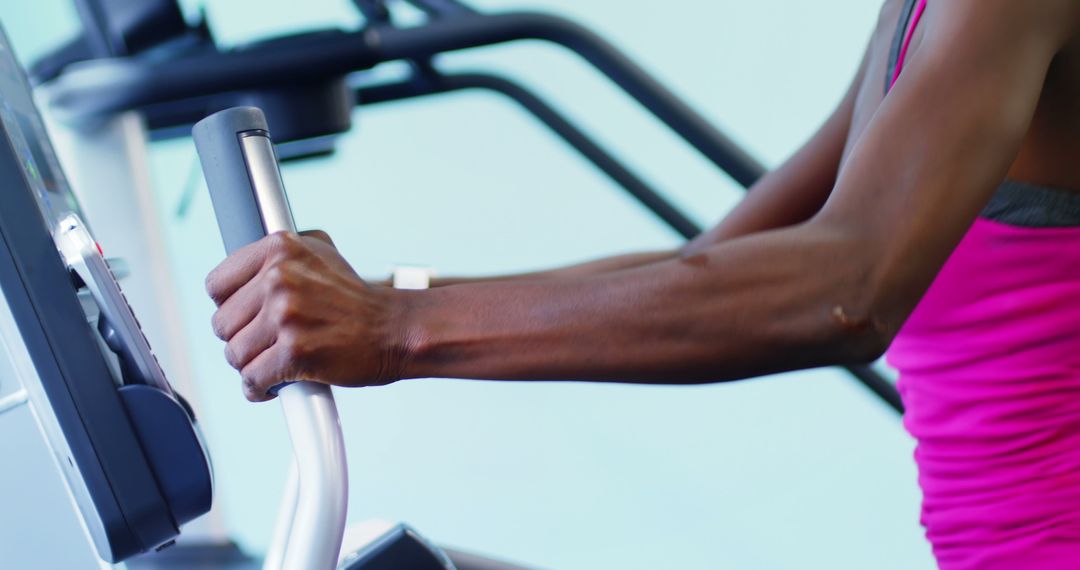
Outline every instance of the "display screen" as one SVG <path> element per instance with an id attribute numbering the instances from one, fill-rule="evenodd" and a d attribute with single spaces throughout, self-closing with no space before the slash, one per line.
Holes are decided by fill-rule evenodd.
<path id="1" fill-rule="evenodd" d="M 17 154 L 27 181 L 33 190 L 39 206 L 50 228 L 71 213 L 81 214 L 77 201 L 66 180 L 50 142 L 42 120 L 35 105 L 29 83 L 12 50 L 6 37 L 0 30 L 0 121 L 13 149 Z"/>

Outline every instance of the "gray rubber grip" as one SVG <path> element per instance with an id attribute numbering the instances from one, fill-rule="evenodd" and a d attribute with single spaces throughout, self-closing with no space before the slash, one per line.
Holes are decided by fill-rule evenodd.
<path id="1" fill-rule="evenodd" d="M 194 126 L 193 135 L 227 254 L 266 237 L 268 229 L 296 231 L 281 180 L 278 164 L 271 144 L 267 122 L 261 110 L 253 107 L 237 107 L 211 115 Z M 289 382 L 270 387 L 268 393 L 275 394 Z M 257 145 L 245 152 L 245 142 L 258 141 Z"/>
<path id="2" fill-rule="evenodd" d="M 241 144 L 241 134 L 255 131 L 269 132 L 265 117 L 260 109 L 253 107 L 236 107 L 219 112 L 204 119 L 194 126 L 193 135 L 225 247 L 228 254 L 264 237 L 267 233 L 264 219 Z"/>

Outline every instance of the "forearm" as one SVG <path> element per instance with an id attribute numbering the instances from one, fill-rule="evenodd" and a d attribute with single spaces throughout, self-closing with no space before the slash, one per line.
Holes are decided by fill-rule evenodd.
<path id="1" fill-rule="evenodd" d="M 449 277 L 432 279 L 431 288 L 439 288 L 454 285 L 535 281 L 579 278 L 643 267 L 697 254 L 719 243 L 759 232 L 786 227 L 805 221 L 817 213 L 828 197 L 834 181 L 843 146 L 833 144 L 831 150 L 820 147 L 822 140 L 839 138 L 847 124 L 835 119 L 828 124 L 815 142 L 820 146 L 809 145 L 795 155 L 780 168 L 767 174 L 749 193 L 718 225 L 677 249 L 665 251 L 627 254 L 549 270 L 507 275 L 476 277 Z"/>
<path id="2" fill-rule="evenodd" d="M 803 247 L 807 229 L 798 225 L 817 214 L 833 189 L 850 125 L 856 90 L 865 67 L 865 61 L 846 97 L 818 132 L 783 165 L 765 176 L 720 224 L 675 251 L 622 256 L 550 271 L 484 279 L 439 279 L 434 287 L 469 284 L 413 296 L 412 322 L 419 323 L 410 334 L 416 350 L 406 356 L 408 376 L 443 376 L 469 378 L 598 380 L 657 382 L 691 382 L 729 379 L 842 361 L 859 342 L 837 341 L 820 330 L 831 331 L 830 315 L 805 287 L 812 276 L 821 277 L 823 264 L 835 264 L 838 257 L 820 259 Z M 835 282 L 815 293 L 822 298 L 839 293 Z M 770 232 L 751 242 L 738 238 L 762 232 Z M 820 246 L 816 256 L 836 254 Z"/>
<path id="3" fill-rule="evenodd" d="M 826 201 L 834 183 L 841 150 L 838 146 L 831 155 L 826 156 L 822 149 L 807 148 L 799 152 L 780 168 L 765 175 L 724 219 L 713 228 L 687 243 L 682 249 L 683 254 L 693 255 L 721 242 L 765 231 L 787 227 L 806 221 L 815 215 Z"/>
<path id="4" fill-rule="evenodd" d="M 565 278 L 575 278 L 628 269 L 672 259 L 677 255 L 677 251 L 670 250 L 644 253 L 635 253 L 611 257 L 574 265 L 541 271 L 497 276 L 473 277 L 456 277 L 434 278 L 431 283 L 432 288 L 444 287 L 454 285 L 522 281 L 532 281 Z"/>
<path id="5" fill-rule="evenodd" d="M 817 213 L 828 198 L 835 182 L 849 127 L 855 92 L 852 90 L 814 136 L 778 168 L 767 174 L 751 188 L 747 196 L 717 225 L 676 250 L 624 255 L 552 270 L 505 276 L 474 278 L 439 278 L 432 281 L 432 288 L 451 285 L 580 278 L 647 266 L 698 254 L 718 243 L 759 232 L 787 227 L 806 221 Z"/>
<path id="6" fill-rule="evenodd" d="M 479 284 L 402 294 L 405 345 L 401 376 L 528 380 L 564 380 L 689 383 L 727 380 L 861 359 L 864 354 L 877 349 L 874 329 L 860 320 L 861 309 L 855 294 L 859 272 L 843 268 L 853 260 L 841 252 L 848 242 L 801 226 L 722 244 L 698 256 L 670 260 L 626 270 L 567 279 Z"/>
<path id="7" fill-rule="evenodd" d="M 843 150 L 843 138 L 848 126 L 849 102 L 845 101 L 841 108 L 822 128 L 818 135 L 779 168 L 769 173 L 751 189 L 747 196 L 715 227 L 675 250 L 628 254 L 550 270 L 492 277 L 453 277 L 432 279 L 431 287 L 436 288 L 454 285 L 579 278 L 643 267 L 698 254 L 719 243 L 759 232 L 791 226 L 807 220 L 818 212 L 830 194 Z"/>

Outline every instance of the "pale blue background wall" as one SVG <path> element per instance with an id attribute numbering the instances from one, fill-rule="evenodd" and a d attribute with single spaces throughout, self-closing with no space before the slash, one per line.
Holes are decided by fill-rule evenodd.
<path id="1" fill-rule="evenodd" d="M 733 385 L 683 388 L 535 384 L 511 385 L 434 380 L 338 394 L 352 467 L 350 519 L 405 519 L 441 542 L 551 568 L 735 568 L 912 569 L 933 567 L 917 521 L 919 496 L 909 441 L 896 417 L 840 372 L 819 371 Z M 359 111 L 356 128 L 333 158 L 288 167 L 285 176 L 300 224 L 327 229 L 363 274 L 381 275 L 395 262 L 426 262 L 449 274 L 523 270 L 632 250 L 675 246 L 678 240 L 512 104 L 490 95 L 467 94 Z M 769 164 L 776 164 L 816 127 L 839 98 L 859 59 L 877 10 L 873 2 L 713 1 L 622 2 L 614 0 L 488 1 L 479 4 L 488 10 L 537 7 L 576 17 L 604 33 Z M 162 221 L 169 235 L 201 384 L 204 417 L 228 524 L 242 544 L 256 552 L 266 547 L 289 454 L 277 405 L 247 405 L 206 324 L 213 309 L 202 293 L 202 278 L 223 256 L 206 192 L 196 180 L 195 198 L 185 217 L 175 214 L 195 167 L 194 149 L 187 140 L 154 145 L 153 161 Z M 446 58 L 441 64 L 464 69 L 498 69 L 530 84 L 580 121 L 705 224 L 720 217 L 740 196 L 730 183 L 574 57 L 545 45 L 527 44 Z M 205 4 L 214 29 L 228 44 L 314 26 L 358 23 L 348 1 L 191 0 L 184 4 L 192 10 Z M 0 1 L 0 16 L 27 60 L 73 31 L 74 25 L 65 0 Z"/>

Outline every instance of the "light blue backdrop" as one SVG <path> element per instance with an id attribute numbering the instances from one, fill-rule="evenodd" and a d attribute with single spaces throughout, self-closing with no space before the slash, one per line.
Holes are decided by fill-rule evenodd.
<path id="1" fill-rule="evenodd" d="M 840 372 L 818 371 L 759 381 L 693 388 L 484 383 L 432 380 L 338 394 L 351 464 L 350 521 L 377 518 L 408 521 L 440 542 L 551 568 L 732 568 L 913 569 L 933 567 L 920 527 L 911 442 L 893 414 Z M 364 275 L 383 275 L 394 262 L 428 263 L 449 275 L 530 269 L 626 251 L 674 246 L 678 240 L 598 173 L 511 104 L 492 95 L 462 94 L 359 111 L 354 133 L 342 140 L 336 157 L 289 166 L 285 177 L 300 225 L 325 228 Z M 877 10 L 872 2 L 807 3 L 781 0 L 629 2 L 613 0 L 488 1 L 477 4 L 490 11 L 526 7 L 553 10 L 588 23 L 619 45 L 769 164 L 776 164 L 812 131 L 838 100 L 856 66 Z M 266 547 L 289 456 L 278 406 L 246 404 L 207 324 L 213 308 L 202 292 L 202 278 L 223 256 L 208 198 L 197 176 L 193 146 L 185 140 L 154 145 L 153 163 L 162 221 L 169 235 L 202 392 L 203 414 L 218 477 L 218 494 L 230 528 L 245 547 L 258 552 Z M 516 77 L 550 98 L 706 224 L 719 218 L 740 196 L 728 181 L 572 55 L 544 45 L 529 43 L 445 58 L 439 64 L 460 69 L 494 69 Z M 352 26 L 359 21 L 348 1 L 209 0 L 184 3 L 191 11 L 205 5 L 217 36 L 229 44 L 317 26 Z M 65 0 L 40 0 L 32 5 L 2 0 L 0 16 L 28 60 L 76 29 Z M 194 200 L 185 215 L 177 216 L 178 205 L 194 179 Z"/>

